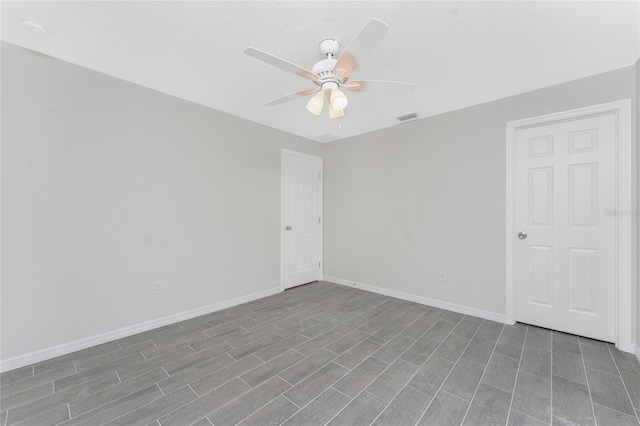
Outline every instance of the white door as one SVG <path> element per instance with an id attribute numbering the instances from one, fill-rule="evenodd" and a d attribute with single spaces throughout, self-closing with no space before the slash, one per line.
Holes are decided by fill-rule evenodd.
<path id="1" fill-rule="evenodd" d="M 526 128 L 516 130 L 515 138 L 515 229 L 519 236 L 515 241 L 515 320 L 610 342 L 616 342 L 616 220 L 610 212 L 614 211 L 616 203 L 616 116 L 612 113 Z"/>
<path id="2" fill-rule="evenodd" d="M 321 279 L 322 229 L 322 159 L 314 156 L 283 150 L 283 172 L 282 215 L 283 249 L 282 284 L 285 289 Z"/>

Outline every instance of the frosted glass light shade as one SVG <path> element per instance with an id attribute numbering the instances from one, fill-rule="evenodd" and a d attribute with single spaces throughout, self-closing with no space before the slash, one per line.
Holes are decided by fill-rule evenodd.
<path id="1" fill-rule="evenodd" d="M 319 115 L 321 112 L 323 108 L 324 100 L 324 96 L 322 93 L 318 93 L 311 98 L 306 105 L 306 109 L 310 112 L 315 115 Z"/>
<path id="2" fill-rule="evenodd" d="M 345 109 L 348 103 L 348 100 L 345 94 L 338 89 L 332 89 L 331 94 L 330 102 L 332 108 L 337 111 L 341 111 Z"/>
<path id="3" fill-rule="evenodd" d="M 331 103 L 329 106 L 329 117 L 330 119 L 343 117 L 345 114 L 344 110 L 336 110 L 332 108 Z"/>

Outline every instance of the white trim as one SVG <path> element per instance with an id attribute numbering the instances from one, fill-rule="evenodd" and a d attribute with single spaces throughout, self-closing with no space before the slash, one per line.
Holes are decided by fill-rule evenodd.
<path id="1" fill-rule="evenodd" d="M 323 163 L 323 158 L 313 155 L 290 150 L 282 148 L 281 152 L 281 218 L 280 222 L 281 246 L 280 284 L 282 290 L 286 290 L 285 283 L 285 225 L 285 201 L 284 197 L 285 191 L 285 155 L 288 154 L 300 157 L 314 160 L 319 162 L 320 175 L 319 192 L 320 195 L 319 206 L 321 220 L 320 221 L 319 244 L 319 258 L 320 264 L 318 280 L 322 279 L 324 266 L 323 253 L 323 235 L 324 223 L 323 200 L 324 196 L 323 191 L 324 174 Z"/>
<path id="2" fill-rule="evenodd" d="M 323 281 L 329 282 L 350 287 L 354 287 L 363 290 L 391 297 L 414 302 L 447 310 L 484 319 L 502 323 L 506 323 L 506 315 L 466 306 L 420 296 L 416 295 L 383 288 L 340 278 L 329 276 L 324 276 Z"/>
<path id="3" fill-rule="evenodd" d="M 514 324 L 516 319 L 515 306 L 514 247 L 516 230 L 515 225 L 515 135 L 517 130 L 585 117 L 609 114 L 615 114 L 617 122 L 616 172 L 616 210 L 621 211 L 631 211 L 633 207 L 632 183 L 636 174 L 636 163 L 633 155 L 631 135 L 631 99 L 608 103 L 509 122 L 506 126 L 507 135 L 506 140 L 506 315 L 507 323 Z M 626 352 L 633 352 L 635 341 L 635 303 L 632 278 L 634 256 L 636 252 L 635 225 L 631 216 L 623 217 L 616 216 L 616 324 L 616 348 Z"/>
<path id="4" fill-rule="evenodd" d="M 0 371 L 4 372 L 60 356 L 108 342 L 120 339 L 167 325 L 197 317 L 279 293 L 283 290 L 279 286 L 270 289 L 258 292 L 202 307 L 138 324 L 71 342 L 0 361 Z"/>

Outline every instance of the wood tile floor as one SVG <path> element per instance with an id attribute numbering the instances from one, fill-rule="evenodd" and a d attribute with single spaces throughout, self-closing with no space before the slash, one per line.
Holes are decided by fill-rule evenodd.
<path id="1" fill-rule="evenodd" d="M 546 424 L 613 425 L 637 425 L 640 406 L 640 368 L 634 356 L 617 351 L 613 345 L 521 324 L 510 326 L 332 284 L 320 282 L 289 290 L 280 294 L 1 374 L 0 425 L 174 425 L 356 425 L 542 425 Z"/>

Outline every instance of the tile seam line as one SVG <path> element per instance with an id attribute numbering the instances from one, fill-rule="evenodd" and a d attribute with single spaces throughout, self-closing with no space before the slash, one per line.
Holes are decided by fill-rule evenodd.
<path id="1" fill-rule="evenodd" d="M 528 334 L 529 332 L 529 327 L 527 324 L 525 331 L 525 337 L 522 346 L 519 360 L 518 365 L 516 372 L 516 376 L 511 394 L 511 398 L 507 415 L 507 424 L 509 424 L 509 420 L 511 416 L 511 413 L 516 392 L 520 370 L 521 365 Z"/>
<path id="2" fill-rule="evenodd" d="M 288 417 L 279 424 L 285 424 L 287 421 L 300 412 L 314 401 L 320 396 L 322 395 L 330 389 L 334 389 L 337 392 L 343 395 L 345 394 L 332 387 L 335 383 L 347 375 L 349 373 L 345 373 L 329 385 L 317 395 L 305 404 L 300 406 L 290 399 L 284 395 L 285 391 L 281 395 L 289 400 L 300 409 L 293 413 Z M 347 396 L 349 400 L 345 407 L 350 404 L 353 399 Z M 329 423 L 337 414 L 332 417 L 328 421 L 323 424 Z M 294 388 L 292 386 L 289 390 Z M 301 383 L 302 381 L 298 382 Z"/>
<path id="3" fill-rule="evenodd" d="M 580 339 L 578 335 L 577 337 L 578 343 L 578 347 L 580 351 L 580 355 L 582 363 L 583 371 L 584 371 L 586 384 L 588 389 L 589 399 L 591 403 L 591 410 L 593 417 L 595 426 L 599 425 L 598 424 L 597 419 L 595 415 L 595 409 L 590 385 L 589 384 L 589 380 L 586 369 L 586 365 L 584 359 L 582 348 L 580 344 Z M 622 380 L 621 376 L 620 379 Z"/>
<path id="4" fill-rule="evenodd" d="M 109 371 L 102 374 L 90 381 L 83 383 L 64 389 L 59 392 L 55 392 L 52 394 L 45 397 L 31 402 L 35 402 L 69 390 L 78 387 L 85 386 L 98 380 L 112 373 L 115 373 L 116 377 L 120 381 L 104 388 L 102 388 L 94 391 L 88 394 L 81 397 L 68 402 L 70 404 L 78 400 L 98 393 L 113 386 L 115 386 L 121 383 L 119 375 L 118 376 L 117 371 L 113 370 L 114 371 Z M 35 414 L 21 420 L 19 422 L 23 422 L 39 414 Z M 6 424 L 9 425 L 8 416 L 9 410 L 7 410 L 7 415 Z M 53 383 L 55 389 L 55 380 Z M 22 406 L 29 405 L 26 404 Z M 20 407 L 15 407 L 14 409 Z"/>
<path id="5" fill-rule="evenodd" d="M 479 327 L 476 330 L 473 335 L 469 340 L 467 344 L 461 352 L 450 371 L 449 372 L 444 379 L 438 389 L 435 393 L 432 399 L 425 409 L 424 411 L 416 423 L 416 425 L 419 424 L 422 419 L 430 407 L 433 402 L 441 391 L 449 394 L 452 395 L 457 398 L 469 403 L 469 408 L 470 406 L 472 401 L 467 401 L 460 397 L 449 392 L 442 390 L 442 388 L 449 377 L 458 364 L 460 360 L 465 358 L 462 358 L 464 353 L 467 349 L 471 343 L 473 339 L 477 334 L 481 327 L 487 320 L 482 320 Z M 452 334 L 455 329 L 455 326 L 454 328 L 449 334 L 443 341 L 442 343 Z M 496 338 L 496 343 L 493 345 L 497 344 L 497 342 L 500 336 L 499 335 L 497 340 Z M 437 351 L 437 347 L 435 351 L 434 349 L 434 354 Z M 412 377 L 409 381 L 413 379 L 413 375 Z M 471 361 L 467 360 L 467 361 L 472 362 L 474 361 Z M 433 355 L 433 354 L 431 355 L 437 357 L 437 356 Z M 465 413 L 465 418 L 466 416 L 466 411 Z M 487 364 L 488 366 L 488 362 L 487 360 Z M 502 329 L 501 332 L 502 334 Z"/>
<path id="6" fill-rule="evenodd" d="M 391 404 L 403 389 L 408 386 L 411 381 L 418 373 L 425 364 L 433 357 L 435 352 L 441 347 L 444 342 L 453 332 L 459 323 L 464 319 L 465 315 L 459 320 L 447 335 L 443 339 L 427 358 L 416 370 L 409 378 L 403 386 L 390 400 L 375 418 L 373 419 L 372 424 L 374 423 Z M 445 315 L 447 311 L 443 311 L 445 312 L 436 318 L 433 325 L 426 330 L 415 340 L 413 344 L 403 351 L 394 361 L 395 362 L 401 360 L 410 364 L 416 365 L 404 360 L 401 358 L 420 338 L 424 337 L 426 333 L 433 328 L 438 321 Z M 434 395 L 422 414 L 419 417 L 417 423 L 422 418 L 435 398 L 438 392 Z M 371 383 L 372 383 L 390 367 L 393 363 L 390 363 L 388 367 L 374 379 Z M 405 330 L 416 321 L 423 317 L 422 315 L 410 324 L 406 326 L 403 330 Z M 453 369 L 457 363 L 457 360 L 449 373 L 444 380 L 446 380 Z M 465 346 L 465 350 L 472 340 L 470 339 L 469 343 Z M 475 336 L 480 327 L 479 326 L 474 335 Z M 401 335 L 401 332 L 397 334 L 397 335 Z M 365 388 L 363 391 L 367 390 Z M 360 395 L 358 394 L 356 397 Z"/>
<path id="7" fill-rule="evenodd" d="M 158 401 L 167 395 L 161 390 L 157 383 L 155 383 L 155 385 L 160 391 L 162 395 L 162 396 L 137 407 L 134 408 L 113 418 L 108 420 L 106 423 L 111 423 L 120 418 L 136 410 Z M 193 401 L 194 400 L 191 400 L 183 405 L 183 406 Z M 160 419 L 155 419 L 154 421 L 158 421 Z M 197 394 L 194 393 L 197 398 Z M 191 391 L 193 392 L 192 388 Z M 149 423 L 153 423 L 153 421 L 152 422 Z"/>
<path id="8" fill-rule="evenodd" d="M 252 387 L 247 384 L 250 388 L 248 391 L 231 400 L 222 406 L 217 408 L 213 411 L 207 414 L 205 417 L 209 422 L 213 424 L 213 421 L 209 417 L 211 415 L 239 399 L 255 389 L 260 386 Z M 283 393 L 287 391 L 292 388 L 290 386 L 288 389 L 281 393 L 276 397 L 269 400 L 254 410 L 250 415 L 245 417 L 238 422 L 236 424 L 241 422 L 263 408 L 274 400 L 279 396 L 285 394 Z M 289 383 L 280 378 L 281 380 L 289 385 Z M 240 379 L 245 384 L 244 380 Z M 263 384 L 267 382 L 265 381 Z"/>
<path id="9" fill-rule="evenodd" d="M 210 389 L 206 392 L 201 395 L 197 392 L 196 393 L 197 397 L 199 398 L 203 397 L 208 394 L 235 380 L 240 378 L 240 374 L 239 376 L 236 376 L 231 379 L 212 389 Z M 232 366 L 238 362 L 244 359 L 250 357 L 248 356 L 240 359 L 231 364 L 224 366 L 208 375 L 201 378 L 202 379 L 208 377 L 225 368 Z M 195 388 L 194 390 L 191 385 L 195 383 L 196 382 L 192 382 L 187 385 L 195 392 Z M 262 362 L 258 357 L 258 359 L 263 363 L 257 367 L 259 367 L 265 364 L 266 363 Z M 242 380 L 245 384 L 244 380 Z M 197 381 L 200 380 L 199 378 Z M 247 373 L 242 373 L 245 374 Z"/>
<path id="10" fill-rule="evenodd" d="M 482 383 L 482 381 L 490 363 L 493 356 L 498 343 L 504 332 L 505 327 L 503 324 L 500 334 L 497 339 L 493 346 L 492 351 L 478 383 L 475 390 L 473 395 L 470 401 L 462 421 L 462 424 L 464 424 L 470 410 L 479 388 Z M 524 341 L 523 344 L 524 347 Z"/>
<path id="11" fill-rule="evenodd" d="M 160 389 L 156 382 L 155 384 L 151 384 L 129 394 L 115 400 L 107 403 L 95 408 L 96 409 L 81 414 L 77 416 L 76 415 L 75 419 L 86 414 L 89 414 L 102 408 L 110 404 L 126 397 L 132 394 L 148 388 L 154 386 L 159 389 Z M 124 412 L 113 418 L 110 418 L 106 423 L 110 422 L 116 419 L 128 414 L 133 411 L 148 404 L 156 401 L 162 397 L 161 395 L 160 397 L 147 402 L 137 407 L 135 407 Z M 74 418 L 70 418 L 70 420 L 74 419 Z M 162 391 L 160 390 L 160 391 L 162 395 Z M 93 414 L 98 414 L 97 412 Z"/>
<path id="12" fill-rule="evenodd" d="M 344 377 L 363 363 L 368 359 L 373 358 L 378 361 L 387 364 L 384 370 L 377 375 L 359 392 L 352 398 L 337 389 L 336 390 L 350 399 L 350 403 L 346 405 L 341 409 L 332 417 L 328 420 L 326 424 L 330 423 L 333 419 L 337 417 L 346 407 L 350 405 L 351 402 L 359 397 L 368 387 L 370 385 L 389 369 L 393 363 L 387 363 L 376 358 L 371 355 L 358 364 L 346 374 L 342 377 Z M 384 411 L 390 402 L 388 403 L 375 395 L 371 394 L 373 396 L 382 401 L 386 404 L 384 409 L 380 412 Z M 331 385 L 332 389 L 336 382 L 341 379 L 339 379 Z M 398 357 L 396 360 L 400 359 Z"/>
<path id="13" fill-rule="evenodd" d="M 550 341 L 551 339 L 550 346 L 551 359 L 550 368 L 550 384 L 551 388 L 550 395 L 550 403 L 551 405 L 549 423 L 550 425 L 553 424 L 553 388 L 553 376 L 554 378 L 553 369 L 553 365 L 554 367 L 553 361 L 554 357 L 553 344 L 553 331 L 550 331 Z M 525 340 L 525 344 L 526 346 L 526 342 Z"/>
<path id="14" fill-rule="evenodd" d="M 611 349 L 610 345 L 606 345 L 610 355 L 612 358 L 617 371 L 628 398 L 635 414 L 636 419 L 640 424 L 640 417 L 638 413 L 638 411 L 634 405 L 627 387 L 623 377 L 611 350 Z"/>

